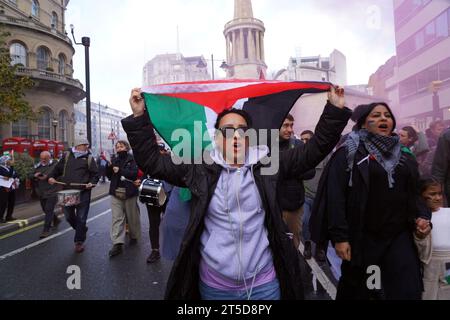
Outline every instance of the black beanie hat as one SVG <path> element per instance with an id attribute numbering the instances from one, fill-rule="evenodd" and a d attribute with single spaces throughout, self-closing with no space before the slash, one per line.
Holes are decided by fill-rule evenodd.
<path id="1" fill-rule="evenodd" d="M 360 105 L 356 107 L 351 118 L 355 123 L 356 121 L 355 129 L 360 130 L 364 124 L 366 120 L 366 119 L 375 107 L 379 105 L 385 106 L 387 109 L 391 114 L 393 122 L 393 131 L 395 130 L 396 126 L 396 120 L 394 115 L 392 111 L 388 105 L 386 103 L 382 102 L 375 102 L 377 103 L 373 103 L 365 105 Z"/>

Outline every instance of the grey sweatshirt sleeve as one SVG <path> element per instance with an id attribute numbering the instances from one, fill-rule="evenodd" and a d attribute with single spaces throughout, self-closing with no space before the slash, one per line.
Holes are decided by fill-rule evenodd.
<path id="1" fill-rule="evenodd" d="M 415 155 L 418 156 L 419 156 L 429 151 L 430 149 L 428 143 L 428 141 L 426 135 L 422 132 L 418 132 L 418 140 L 416 144 L 416 148 Z"/>

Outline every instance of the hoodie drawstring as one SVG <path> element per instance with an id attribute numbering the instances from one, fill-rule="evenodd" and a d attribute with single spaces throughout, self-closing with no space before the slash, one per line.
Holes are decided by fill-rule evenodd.
<path id="1" fill-rule="evenodd" d="M 254 287 L 254 282 L 255 284 L 257 274 L 260 272 L 261 268 L 257 267 L 252 277 L 252 283 L 249 291 L 244 271 L 243 273 L 242 258 L 243 226 L 242 209 L 241 211 L 239 196 L 239 187 L 237 179 L 240 179 L 240 175 L 242 171 L 240 167 L 237 171 L 238 177 L 234 181 L 233 186 L 234 186 L 237 203 L 238 207 L 239 219 L 239 230 L 238 239 L 236 239 L 236 233 L 234 229 L 232 219 L 228 202 L 229 191 L 228 187 L 230 184 L 230 171 L 227 167 L 227 176 L 228 180 L 226 184 L 225 190 L 226 196 L 226 210 L 228 218 L 236 249 L 237 256 L 238 260 L 238 272 L 237 281 L 239 281 L 241 276 L 244 283 L 245 288 L 248 300 L 250 300 Z M 251 173 L 254 184 L 256 183 L 253 174 L 253 165 L 252 168 Z M 222 187 L 223 185 L 224 179 L 222 179 Z M 258 201 L 261 205 L 260 198 Z"/>

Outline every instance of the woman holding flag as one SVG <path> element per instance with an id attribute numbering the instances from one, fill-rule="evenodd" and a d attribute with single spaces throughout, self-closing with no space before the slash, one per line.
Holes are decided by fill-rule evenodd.
<path id="1" fill-rule="evenodd" d="M 153 177 L 190 190 L 192 194 L 190 220 L 180 250 L 167 284 L 166 299 L 187 300 L 258 300 L 303 299 L 303 293 L 297 253 L 292 238 L 283 222 L 277 198 L 277 184 L 287 176 L 298 176 L 316 166 L 332 151 L 351 115 L 351 111 L 345 107 L 343 90 L 331 87 L 328 102 L 317 126 L 316 135 L 304 149 L 292 149 L 280 155 L 280 167 L 276 174 L 264 175 L 262 160 L 270 153 L 267 146 L 250 146 L 246 132 L 251 128 L 258 128 L 258 124 L 252 125 L 252 118 L 245 110 L 227 109 L 218 114 L 216 122 L 215 148 L 210 153 L 213 164 L 174 164 L 170 156 L 160 156 L 152 122 L 147 114 L 140 89 L 134 89 L 131 94 L 130 103 L 134 115 L 122 120 L 138 164 Z M 146 99 L 148 109 L 153 108 Z"/>

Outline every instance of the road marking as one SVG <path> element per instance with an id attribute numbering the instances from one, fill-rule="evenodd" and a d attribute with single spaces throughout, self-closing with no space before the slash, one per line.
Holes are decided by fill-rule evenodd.
<path id="1" fill-rule="evenodd" d="M 46 238 L 35 242 L 31 244 L 13 251 L 4 255 L 0 256 L 0 261 L 1 261 L 21 253 L 32 248 L 56 238 L 69 232 L 73 230 L 72 228 L 69 228 L 65 230 L 57 233 Z M 87 220 L 87 224 L 111 212 L 111 208 Z"/>
<path id="2" fill-rule="evenodd" d="M 333 300 L 336 300 L 337 290 L 334 284 L 333 283 L 324 272 L 313 257 L 309 260 L 305 259 L 308 264 L 311 268 L 313 272 L 313 273 L 322 286 Z M 302 242 L 301 244 L 300 242 L 299 249 L 303 256 L 304 250 L 304 246 Z"/>
<path id="3" fill-rule="evenodd" d="M 3 236 L 0 236 L 0 240 L 3 240 L 16 235 L 22 233 L 40 226 L 44 225 L 44 222 L 41 222 L 27 227 L 26 228 L 22 228 L 13 232 L 10 233 Z"/>
<path id="4" fill-rule="evenodd" d="M 8 224 L 19 224 L 20 229 L 10 233 L 0 236 L 0 240 L 3 240 L 22 233 L 31 230 L 44 224 L 44 222 L 41 222 L 37 223 L 25 228 L 29 223 L 29 220 L 17 220 Z M 108 199 L 109 199 L 109 196 L 108 196 L 91 203 L 90 207 L 91 207 L 95 205 Z M 46 215 L 41 215 L 44 216 Z M 58 217 L 60 216 L 59 214 Z"/>

